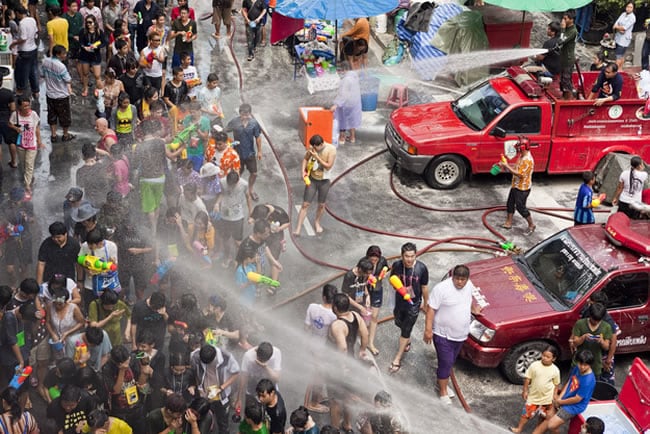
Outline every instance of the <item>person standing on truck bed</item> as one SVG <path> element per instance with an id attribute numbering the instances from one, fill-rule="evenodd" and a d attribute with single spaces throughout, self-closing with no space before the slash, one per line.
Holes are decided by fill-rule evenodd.
<path id="1" fill-rule="evenodd" d="M 618 65 L 614 63 L 612 64 L 608 64 L 600 73 L 597 80 L 592 89 L 588 99 L 593 100 L 595 99 L 594 106 L 601 106 L 606 102 L 615 101 L 620 98 L 623 86 L 623 76 L 618 71 Z"/>
<path id="2" fill-rule="evenodd" d="M 625 6 L 625 10 L 619 17 L 612 27 L 615 32 L 615 37 L 616 47 L 615 51 L 616 59 L 616 63 L 619 68 L 622 68 L 625 58 L 625 52 L 630 45 L 632 40 L 632 33 L 636 18 L 634 11 L 635 5 L 633 1 L 628 1 Z"/>
<path id="3" fill-rule="evenodd" d="M 530 235 L 535 231 L 536 226 L 533 222 L 532 216 L 526 205 L 527 199 L 530 193 L 532 182 L 532 175 L 534 168 L 534 161 L 530 151 L 530 144 L 528 139 L 524 137 L 514 146 L 517 151 L 518 158 L 514 166 L 506 162 L 499 163 L 501 167 L 512 174 L 512 181 L 510 190 L 507 201 L 507 216 L 506 220 L 502 226 L 505 229 L 511 229 L 515 208 L 528 223 L 528 227 L 525 234 Z"/>
<path id="4" fill-rule="evenodd" d="M 563 15 L 560 27 L 561 31 L 557 47 L 560 51 L 560 66 L 561 70 L 560 85 L 560 89 L 563 94 L 563 99 L 568 100 L 572 99 L 574 88 L 572 82 L 572 76 L 575 60 L 575 47 L 577 35 L 576 25 L 574 25 L 575 15 L 575 9 L 568 9 Z"/>
<path id="5" fill-rule="evenodd" d="M 618 211 L 624 213 L 631 219 L 639 219 L 639 212 L 631 208 L 630 204 L 634 202 L 641 202 L 643 189 L 648 177 L 643 160 L 638 156 L 633 156 L 630 161 L 630 168 L 622 172 L 619 178 L 619 183 L 612 200 L 612 205 L 618 205 Z"/>

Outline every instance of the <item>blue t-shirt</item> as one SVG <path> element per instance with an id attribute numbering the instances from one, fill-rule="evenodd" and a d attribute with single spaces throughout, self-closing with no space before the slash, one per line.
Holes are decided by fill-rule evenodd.
<path id="1" fill-rule="evenodd" d="M 243 125 L 240 117 L 236 117 L 229 122 L 226 128 L 226 132 L 233 132 L 234 141 L 239 141 L 239 145 L 235 148 L 239 155 L 241 160 L 244 161 L 256 155 L 256 145 L 255 147 L 256 138 L 260 136 L 261 130 L 259 123 L 255 119 L 251 118 L 248 122 L 246 126 Z"/>
<path id="2" fill-rule="evenodd" d="M 578 395 L 583 399 L 580 402 L 569 405 L 563 405 L 562 408 L 569 413 L 575 415 L 582 413 L 588 405 L 594 391 L 596 380 L 595 375 L 591 372 L 581 376 L 578 366 L 575 366 L 571 369 L 568 381 L 568 385 L 565 393 L 562 397 L 563 400 Z"/>
<path id="3" fill-rule="evenodd" d="M 580 187 L 577 197 L 574 213 L 574 222 L 582 224 L 591 224 L 595 223 L 595 219 L 593 209 L 589 207 L 593 198 L 593 191 L 588 185 L 583 183 Z"/>

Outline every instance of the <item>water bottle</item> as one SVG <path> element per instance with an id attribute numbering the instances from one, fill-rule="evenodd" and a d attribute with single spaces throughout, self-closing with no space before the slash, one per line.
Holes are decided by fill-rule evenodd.
<path id="1" fill-rule="evenodd" d="M 7 51 L 8 47 L 8 41 L 7 36 L 5 32 L 0 30 L 0 51 Z"/>

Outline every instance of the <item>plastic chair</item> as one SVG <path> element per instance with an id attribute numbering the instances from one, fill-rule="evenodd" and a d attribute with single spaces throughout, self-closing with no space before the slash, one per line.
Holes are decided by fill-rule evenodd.
<path id="1" fill-rule="evenodd" d="M 393 85 L 390 89 L 386 103 L 387 106 L 393 106 L 399 108 L 408 105 L 408 87 L 405 85 Z"/>

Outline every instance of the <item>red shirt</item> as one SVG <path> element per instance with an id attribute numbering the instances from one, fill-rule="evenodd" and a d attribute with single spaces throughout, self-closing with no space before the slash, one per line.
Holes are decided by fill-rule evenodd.
<path id="1" fill-rule="evenodd" d="M 171 20 L 172 22 L 177 19 L 180 15 L 180 10 L 178 6 L 172 9 L 171 14 Z M 196 21 L 194 9 L 193 8 L 189 8 L 189 18 L 192 20 Z"/>

